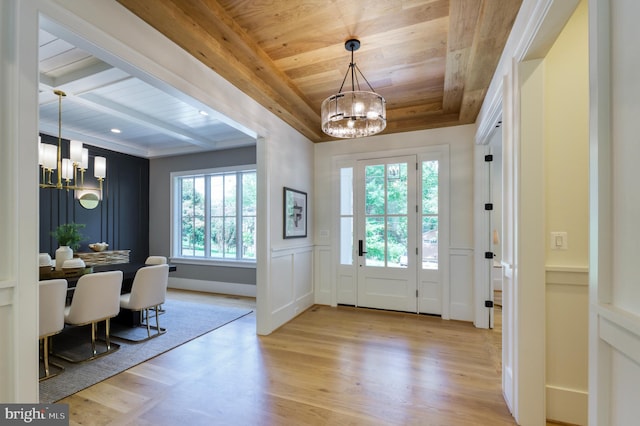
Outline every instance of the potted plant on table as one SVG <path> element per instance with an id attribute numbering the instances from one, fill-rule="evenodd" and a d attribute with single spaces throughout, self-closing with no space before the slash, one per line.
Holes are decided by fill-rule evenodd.
<path id="1" fill-rule="evenodd" d="M 56 270 L 61 270 L 64 261 L 73 258 L 73 251 L 78 249 L 83 239 L 83 234 L 79 231 L 86 226 L 83 224 L 77 224 L 72 222 L 72 223 L 63 224 L 57 227 L 51 234 L 57 241 L 60 247 L 56 251 L 55 257 L 56 263 Z"/>

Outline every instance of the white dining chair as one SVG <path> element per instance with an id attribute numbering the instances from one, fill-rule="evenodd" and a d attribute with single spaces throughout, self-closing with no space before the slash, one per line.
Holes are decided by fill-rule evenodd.
<path id="1" fill-rule="evenodd" d="M 159 256 L 153 255 L 155 256 L 148 256 L 146 260 L 145 261 L 145 265 L 150 265 L 167 264 L 167 257 L 163 256 Z"/>
<path id="2" fill-rule="evenodd" d="M 41 342 L 42 352 L 42 358 L 44 366 L 44 375 L 38 377 L 40 381 L 48 379 L 59 374 L 64 370 L 63 366 L 49 361 L 50 344 L 52 336 L 61 332 L 64 328 L 64 314 L 68 283 L 65 279 L 54 279 L 52 280 L 44 280 L 39 282 L 39 338 Z M 55 371 L 51 373 L 51 366 L 55 367 Z"/>
<path id="3" fill-rule="evenodd" d="M 145 261 L 145 265 L 151 265 L 166 264 L 168 263 L 167 258 L 168 257 L 156 255 L 151 255 L 153 256 L 148 256 L 146 260 Z M 162 313 L 166 312 L 162 304 L 158 308 L 158 312 Z"/>
<path id="4" fill-rule="evenodd" d="M 122 285 L 123 275 L 122 271 L 109 271 L 82 275 L 76 284 L 71 303 L 65 310 L 65 323 L 74 326 L 91 325 L 91 353 L 87 356 L 71 356 L 53 352 L 57 356 L 71 362 L 82 362 L 95 359 L 113 352 L 118 349 L 119 345 L 110 343 L 110 319 L 118 315 L 120 311 L 120 296 Z M 104 321 L 105 325 L 105 350 L 98 352 L 96 345 L 97 341 L 96 334 L 97 324 Z"/>
<path id="5" fill-rule="evenodd" d="M 161 264 L 142 267 L 136 272 L 130 293 L 120 295 L 120 308 L 141 312 L 141 325 L 146 326 L 147 332 L 147 337 L 142 339 L 135 339 L 127 337 L 121 334 L 116 334 L 115 336 L 122 339 L 137 342 L 144 341 L 159 336 L 167 331 L 159 326 L 159 307 L 165 302 L 168 280 L 169 264 Z M 149 314 L 151 309 L 153 309 L 155 318 L 155 326 L 150 325 L 151 318 Z M 152 328 L 157 331 L 153 335 L 151 332 Z"/>

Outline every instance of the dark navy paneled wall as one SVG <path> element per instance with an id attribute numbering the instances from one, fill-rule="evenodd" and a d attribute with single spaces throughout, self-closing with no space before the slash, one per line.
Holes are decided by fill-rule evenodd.
<path id="1" fill-rule="evenodd" d="M 82 231 L 85 238 L 79 251 L 83 252 L 90 251 L 88 243 L 107 241 L 110 250 L 131 250 L 130 258 L 131 262 L 143 262 L 149 253 L 149 160 L 91 146 L 84 144 L 89 150 L 89 169 L 85 174 L 85 186 L 98 187 L 98 182 L 93 176 L 93 160 L 95 156 L 102 156 L 107 158 L 107 175 L 103 189 L 103 198 L 95 209 L 88 210 L 82 207 L 78 200 L 74 198 L 74 191 L 40 188 L 40 252 L 46 252 L 54 256 L 58 245 L 56 240 L 49 234 L 60 224 L 73 222 L 87 225 Z M 41 134 L 42 142 L 57 145 L 57 137 Z M 68 157 L 68 140 L 62 139 L 63 156 Z"/>

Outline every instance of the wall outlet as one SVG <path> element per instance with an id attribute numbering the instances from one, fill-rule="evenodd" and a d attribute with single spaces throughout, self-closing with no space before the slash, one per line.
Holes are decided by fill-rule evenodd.
<path id="1" fill-rule="evenodd" d="M 550 248 L 553 250 L 568 250 L 568 241 L 567 232 L 551 232 L 550 243 Z"/>

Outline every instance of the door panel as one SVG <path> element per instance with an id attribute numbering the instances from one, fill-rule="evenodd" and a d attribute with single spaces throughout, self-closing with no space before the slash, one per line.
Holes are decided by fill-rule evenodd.
<path id="1" fill-rule="evenodd" d="M 358 306 L 417 312 L 416 284 L 416 228 L 416 156 L 405 156 L 380 159 L 358 161 L 356 169 L 356 221 L 358 272 Z"/>

